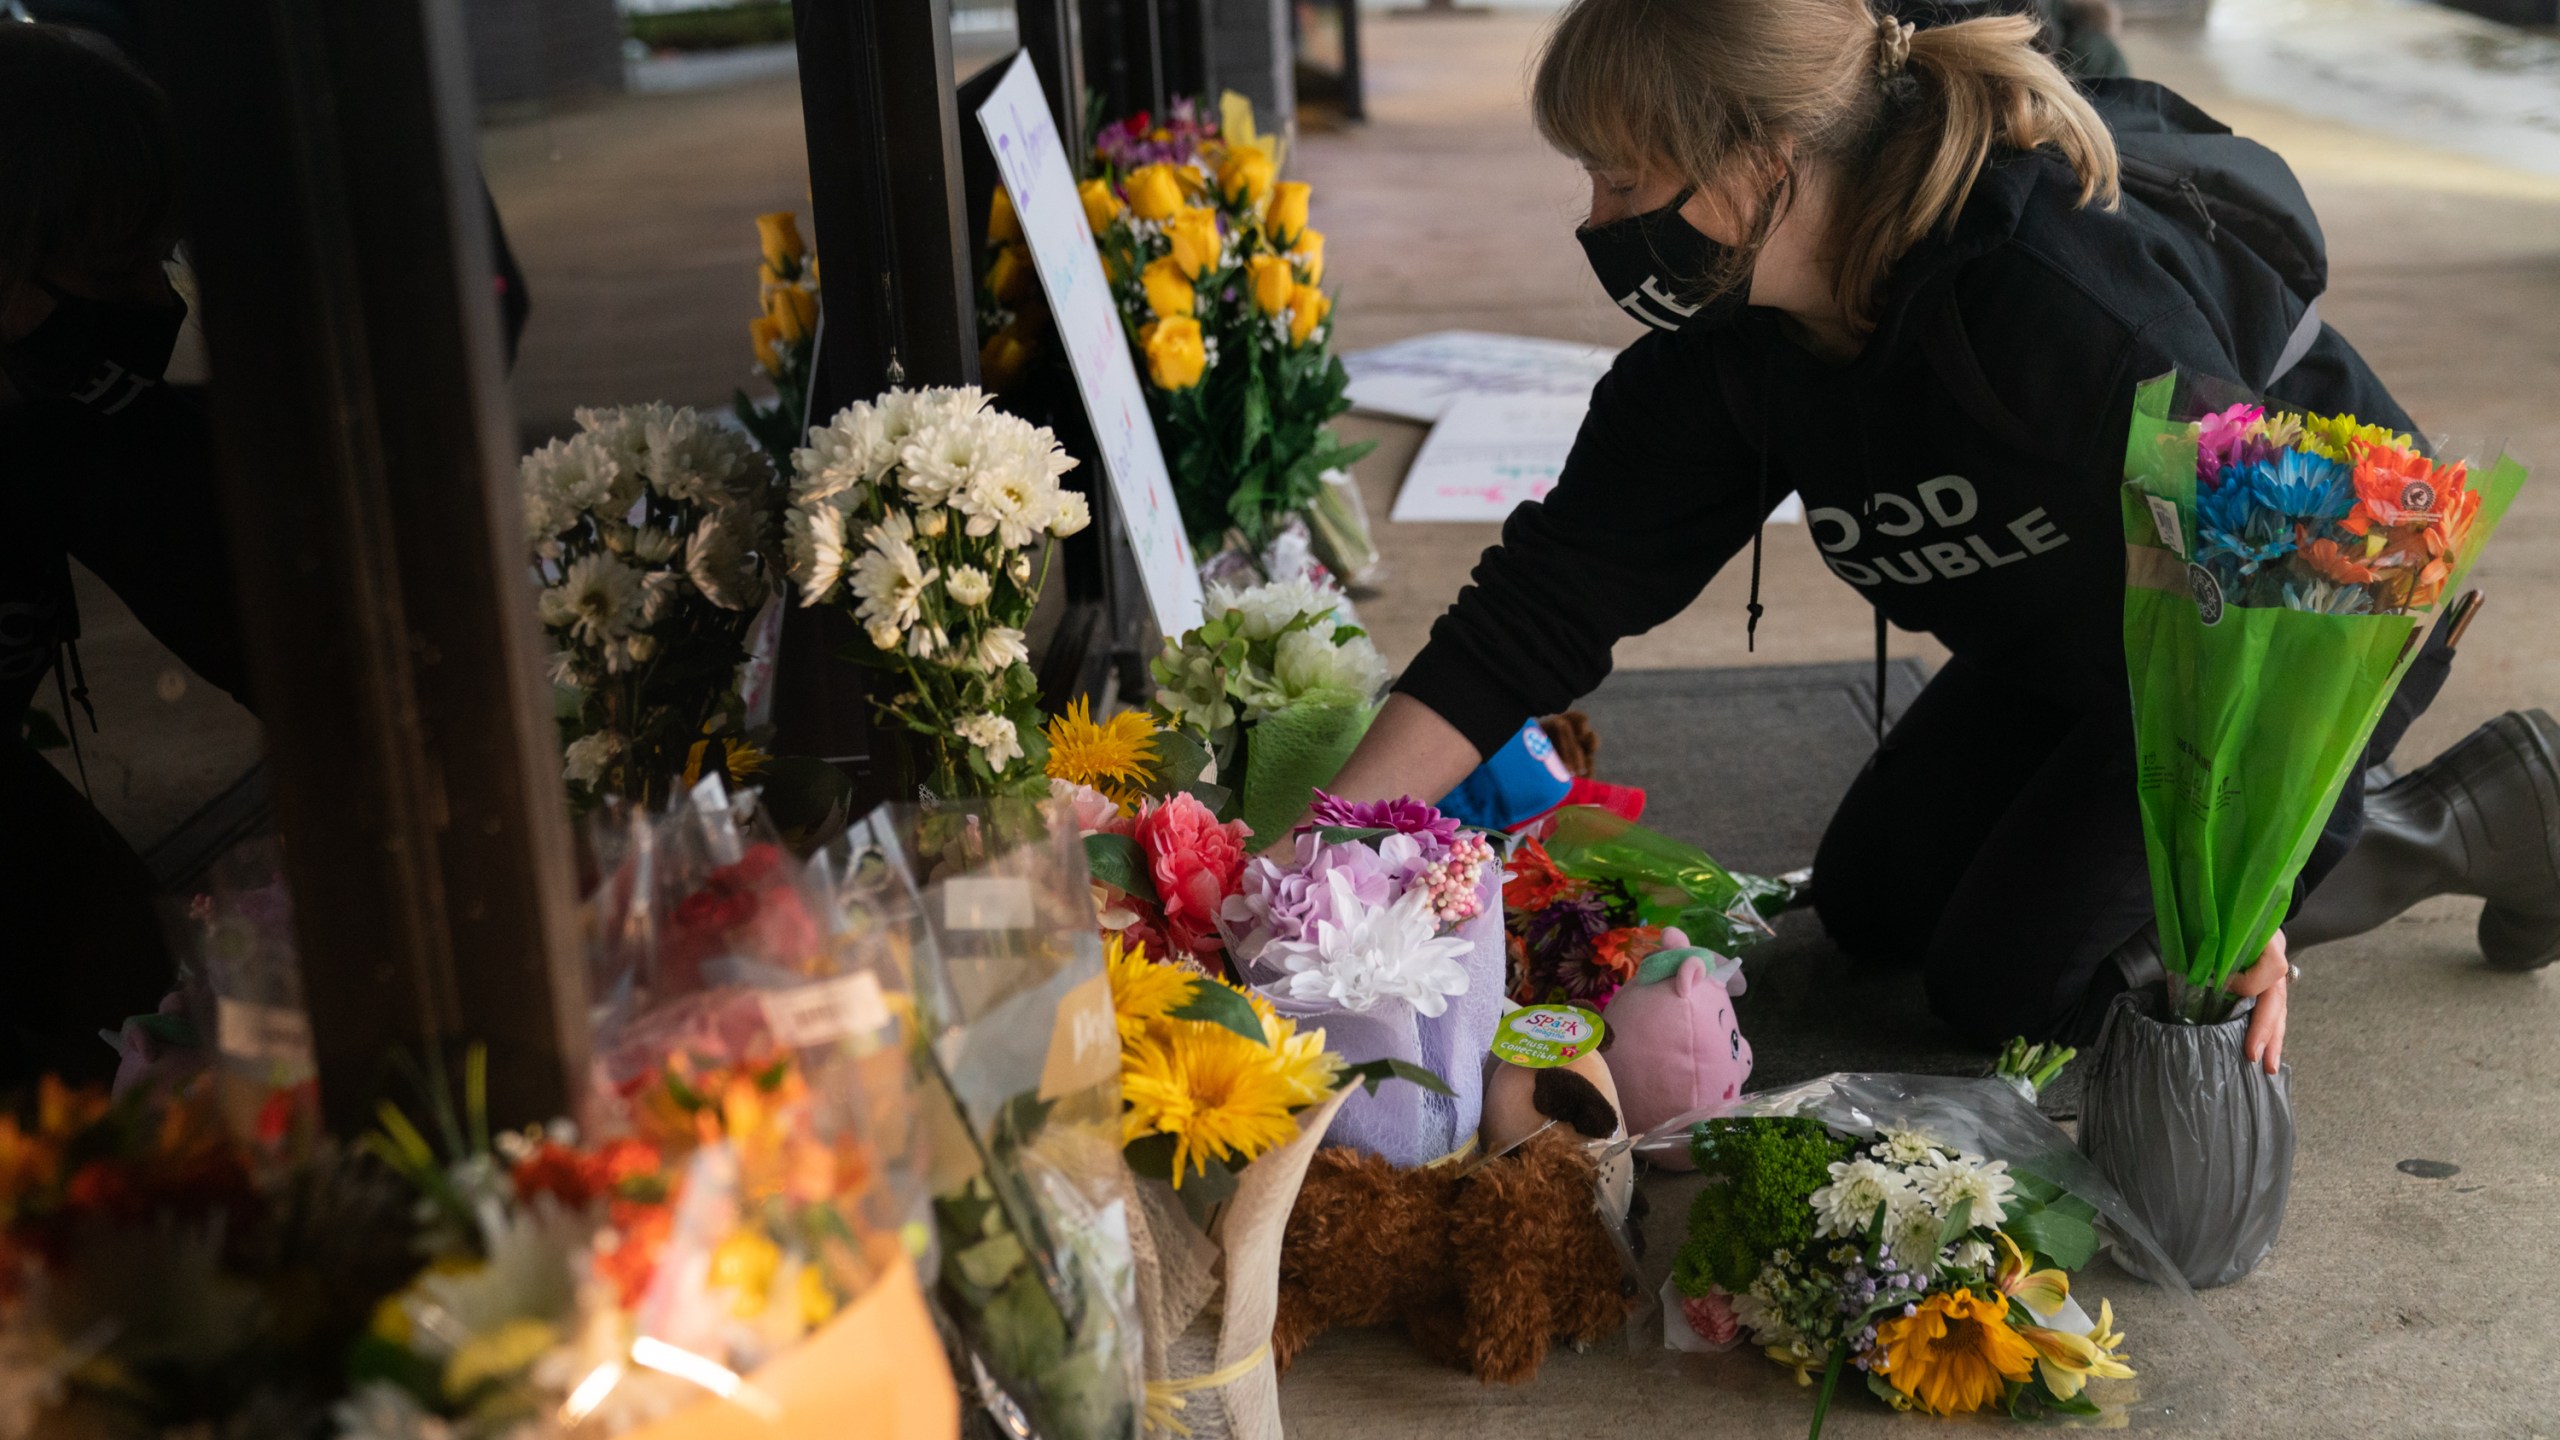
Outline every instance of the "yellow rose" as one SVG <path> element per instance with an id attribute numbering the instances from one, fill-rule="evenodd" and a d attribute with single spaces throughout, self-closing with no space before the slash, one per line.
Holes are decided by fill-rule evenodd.
<path id="1" fill-rule="evenodd" d="M 1260 255 L 1252 258 L 1249 263 L 1252 296 L 1257 307 L 1265 316 L 1277 315 L 1289 306 L 1297 283 L 1290 260 L 1280 256 Z"/>
<path id="2" fill-rule="evenodd" d="M 1322 292 L 1311 285 L 1299 285 L 1292 296 L 1293 313 L 1289 324 L 1292 345 L 1303 345 L 1329 312 L 1330 301 Z"/>
<path id="3" fill-rule="evenodd" d="M 989 389 L 999 392 L 1007 390 L 1018 381 L 1037 353 L 1033 335 L 1018 319 L 991 334 L 981 348 L 982 381 Z"/>
<path id="4" fill-rule="evenodd" d="M 1106 232 L 1122 212 L 1123 206 L 1106 181 L 1098 178 L 1081 183 L 1078 192 L 1090 227 L 1097 236 Z"/>
<path id="5" fill-rule="evenodd" d="M 1253 144 L 1238 144 L 1227 149 L 1216 168 L 1221 195 L 1230 203 L 1258 210 L 1271 197 L 1277 169 L 1266 148 Z"/>
<path id="6" fill-rule="evenodd" d="M 1162 221 L 1175 216 L 1185 205 L 1182 188 L 1172 166 L 1163 162 L 1137 167 L 1126 176 L 1124 187 L 1130 208 L 1141 220 Z"/>
<path id="7" fill-rule="evenodd" d="M 1192 284 L 1173 257 L 1163 257 L 1150 262 L 1141 273 L 1141 281 L 1149 308 L 1159 317 L 1195 315 L 1196 294 Z"/>
<path id="8" fill-rule="evenodd" d="M 1216 211 L 1205 207 L 1186 208 L 1168 224 L 1166 232 L 1171 248 L 1171 256 L 1188 277 L 1196 280 L 1202 272 L 1217 267 L 1221 248 Z"/>
<path id="9" fill-rule="evenodd" d="M 1176 391 L 1192 388 L 1199 383 L 1206 364 L 1206 356 L 1201 330 L 1196 320 L 1189 316 L 1167 316 L 1154 322 L 1141 331 L 1141 342 L 1148 361 L 1150 377 L 1159 388 Z"/>
<path id="10" fill-rule="evenodd" d="M 997 251 L 988 276 L 989 288 L 999 302 L 1010 307 L 1026 298 L 1034 289 L 1035 272 L 1022 247 L 1008 244 Z"/>
<path id="11" fill-rule="evenodd" d="M 1308 222 L 1308 203 L 1311 187 L 1305 182 L 1290 181 L 1278 183 L 1273 189 L 1270 207 L 1266 217 L 1266 227 L 1275 244 L 1285 249 L 1293 246 L 1295 237 L 1305 230 Z"/>
<path id="12" fill-rule="evenodd" d="M 991 194 L 986 239 L 991 246 L 1019 242 L 1023 238 L 1018 219 L 1007 191 L 999 184 Z"/>
<path id="13" fill-rule="evenodd" d="M 778 346 L 778 337 L 774 323 L 769 316 L 759 316 L 750 322 L 751 343 L 756 361 L 760 368 L 770 376 L 778 376 L 782 368 L 782 360 Z"/>
<path id="14" fill-rule="evenodd" d="M 795 212 L 772 212 L 758 216 L 756 221 L 764 264 L 778 275 L 787 276 L 795 273 L 799 263 L 807 254 L 806 246 L 797 228 Z"/>
<path id="15" fill-rule="evenodd" d="M 1324 261 L 1324 234 L 1312 228 L 1302 231 L 1289 254 L 1305 269 L 1308 284 L 1321 283 Z"/>
<path id="16" fill-rule="evenodd" d="M 795 285 L 778 287 L 767 301 L 767 317 L 772 321 L 776 340 L 783 344 L 796 344 L 808 338 L 814 331 L 817 315 L 817 298 L 812 292 Z"/>

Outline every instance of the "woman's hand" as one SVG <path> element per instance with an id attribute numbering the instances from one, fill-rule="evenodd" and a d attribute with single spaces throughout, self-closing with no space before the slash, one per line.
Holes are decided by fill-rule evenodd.
<path id="1" fill-rule="evenodd" d="M 2267 1074 L 2276 1075 L 2280 1068 L 2286 1032 L 2289 983 L 2293 970 L 2287 955 L 2287 940 L 2279 929 L 2252 968 L 2232 975 L 2225 983 L 2231 993 L 2256 1000 L 2244 1038 L 2243 1057 L 2262 1066 Z"/>

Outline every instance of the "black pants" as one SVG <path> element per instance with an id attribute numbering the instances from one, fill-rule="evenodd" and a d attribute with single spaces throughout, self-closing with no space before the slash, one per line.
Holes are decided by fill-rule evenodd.
<path id="1" fill-rule="evenodd" d="M 2134 746 L 2129 710 L 2085 711 L 2058 705 L 1959 658 L 1950 661 L 1886 737 L 1834 814 L 1815 859 L 1814 906 L 1833 940 L 1857 959 L 1921 964 L 1933 1011 L 1970 1039 L 1993 1047 L 2016 1035 L 2083 1045 L 2092 1042 L 2124 977 L 2107 959 L 2152 919 L 2152 902 L 2133 772 Z M 2379 764 L 2439 690 L 2452 656 L 2436 636 L 2420 654 L 2378 724 L 2364 761 Z M 2294 907 L 2343 856 L 2362 828 L 2362 765 L 2350 778 L 2296 887 Z"/>

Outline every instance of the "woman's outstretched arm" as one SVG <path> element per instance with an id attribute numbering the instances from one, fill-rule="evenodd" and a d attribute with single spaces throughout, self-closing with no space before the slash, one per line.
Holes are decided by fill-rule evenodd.
<path id="1" fill-rule="evenodd" d="M 1328 790 L 1356 802 L 1409 796 L 1434 803 L 1465 779 L 1481 761 L 1476 747 L 1457 728 L 1421 701 L 1400 692 L 1389 697 L 1369 731 Z"/>

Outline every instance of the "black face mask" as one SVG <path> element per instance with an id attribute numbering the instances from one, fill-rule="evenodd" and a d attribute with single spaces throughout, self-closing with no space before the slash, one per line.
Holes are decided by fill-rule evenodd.
<path id="1" fill-rule="evenodd" d="M 1615 304 L 1651 327 L 1666 331 L 1719 329 L 1731 325 L 1748 305 L 1748 281 L 1702 301 L 1692 295 L 1702 278 L 1719 274 L 1729 262 L 1731 248 L 1701 234 L 1677 213 L 1695 192 L 1690 188 L 1659 209 L 1576 231 L 1591 266 Z"/>
<path id="2" fill-rule="evenodd" d="M 149 302 L 106 300 L 69 294 L 45 282 L 39 282 L 57 303 L 52 312 L 29 335 L 0 349 L 0 369 L 19 392 L 31 399 L 80 405 L 101 416 L 118 414 L 163 378 L 188 311 L 183 301 Z"/>

